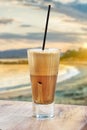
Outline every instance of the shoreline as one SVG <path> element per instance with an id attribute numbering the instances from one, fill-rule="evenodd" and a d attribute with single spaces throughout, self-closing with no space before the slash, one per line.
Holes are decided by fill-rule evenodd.
<path id="1" fill-rule="evenodd" d="M 59 75 L 57 79 L 57 83 L 58 81 L 59 83 L 63 81 L 71 78 L 79 74 L 80 72 L 77 68 L 73 66 L 65 65 L 66 69 L 65 71 L 64 71 L 60 74 Z"/>
<path id="2" fill-rule="evenodd" d="M 30 81 L 29 76 L 29 72 L 25 73 L 21 73 L 18 75 L 18 79 L 16 76 L 17 79 L 15 79 L 15 85 L 12 87 L 11 82 L 12 84 L 11 78 L 13 78 L 14 81 L 14 77 L 9 77 L 8 77 L 7 81 L 8 79 L 8 85 L 4 83 L 4 82 L 3 80 L 2 87 L 0 89 L 0 98 L 11 98 L 16 97 L 22 95 L 22 96 L 30 93 L 31 91 Z M 57 79 L 57 83 L 59 83 L 77 75 L 80 73 L 78 69 L 75 67 L 71 66 L 63 65 L 64 66 L 64 70 L 62 70 L 60 71 L 58 76 Z M 10 88 L 9 86 L 9 82 L 11 86 Z M 16 80 L 19 80 L 18 83 Z M 24 83 L 25 80 L 25 85 Z M 18 87 L 15 87 L 16 86 Z"/>
<path id="3" fill-rule="evenodd" d="M 11 59 L 7 58 L 9 59 L 0 59 L 0 64 L 14 64 L 12 65 L 17 64 L 27 64 L 28 63 L 28 59 L 26 58 L 11 58 L 13 59 L 9 58 Z"/>

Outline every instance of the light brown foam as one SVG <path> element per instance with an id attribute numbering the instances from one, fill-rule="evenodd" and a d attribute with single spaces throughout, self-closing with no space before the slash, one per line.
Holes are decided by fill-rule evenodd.
<path id="1" fill-rule="evenodd" d="M 29 59 L 30 73 L 33 75 L 56 75 L 58 72 L 59 56 L 59 53 L 57 49 L 53 50 L 55 49 L 47 50 L 47 49 L 44 51 L 38 50 L 40 49 L 36 50 L 35 48 L 34 52 L 32 49 L 29 53 Z"/>

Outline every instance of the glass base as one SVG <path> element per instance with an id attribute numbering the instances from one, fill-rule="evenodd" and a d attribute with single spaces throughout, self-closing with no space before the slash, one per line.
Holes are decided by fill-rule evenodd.
<path id="1" fill-rule="evenodd" d="M 54 102 L 50 104 L 39 104 L 33 103 L 33 116 L 39 119 L 47 119 L 55 117 L 54 116 Z"/>

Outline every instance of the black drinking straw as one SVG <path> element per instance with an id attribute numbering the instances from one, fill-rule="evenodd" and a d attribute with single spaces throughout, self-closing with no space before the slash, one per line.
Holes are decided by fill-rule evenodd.
<path id="1" fill-rule="evenodd" d="M 50 11 L 51 5 L 49 5 L 48 8 L 47 18 L 46 23 L 44 35 L 43 43 L 42 50 L 46 49 L 45 48 L 45 45 L 47 33 L 48 24 Z"/>

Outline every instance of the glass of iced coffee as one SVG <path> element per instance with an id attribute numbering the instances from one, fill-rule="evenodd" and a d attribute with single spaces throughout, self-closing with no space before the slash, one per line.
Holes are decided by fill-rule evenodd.
<path id="1" fill-rule="evenodd" d="M 36 117 L 41 119 L 50 118 L 54 117 L 54 99 L 56 83 L 58 72 L 59 59 L 60 55 L 59 50 L 57 49 L 51 48 L 53 49 L 48 49 L 46 48 L 45 50 L 39 49 L 29 49 L 28 52 L 28 57 L 29 65 L 30 75 L 32 90 L 33 107 L 33 115 Z"/>

